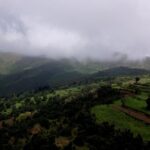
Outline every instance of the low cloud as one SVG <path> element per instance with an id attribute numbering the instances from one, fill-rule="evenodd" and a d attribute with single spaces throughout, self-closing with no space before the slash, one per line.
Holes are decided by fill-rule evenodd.
<path id="1" fill-rule="evenodd" d="M 132 59 L 136 59 L 143 58 L 150 55 L 150 41 L 149 43 L 150 35 L 150 2 L 147 0 L 97 0 L 90 1 L 84 0 L 31 0 L 0 0 L 0 51 L 15 52 L 23 54 L 39 56 L 42 55 L 54 58 L 73 57 L 81 59 L 85 58 L 104 59 L 118 59 L 122 57 L 128 57 Z"/>

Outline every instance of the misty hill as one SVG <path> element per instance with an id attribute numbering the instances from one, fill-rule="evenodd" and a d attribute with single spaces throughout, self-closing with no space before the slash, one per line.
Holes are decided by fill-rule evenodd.
<path id="1" fill-rule="evenodd" d="M 54 87 L 55 87 L 68 84 L 80 79 L 83 75 L 75 71 L 71 71 L 70 66 L 64 65 L 63 63 L 51 62 L 32 69 L 27 70 L 17 73 L 6 75 L 1 76 L 0 79 L 0 89 L 1 93 L 4 93 L 4 95 L 10 93 L 18 93 L 26 91 L 28 91 L 36 89 L 47 86 Z"/>
<path id="2" fill-rule="evenodd" d="M 61 67 L 66 68 L 66 66 L 70 66 L 70 70 L 79 72 L 83 74 L 90 74 L 95 73 L 99 71 L 111 68 L 123 66 L 125 67 L 136 68 L 146 69 L 150 70 L 150 58 L 148 57 L 142 60 L 129 60 L 122 58 L 123 59 L 113 60 L 97 60 L 87 59 L 80 61 L 74 58 L 62 59 L 57 59 L 57 60 L 44 57 L 40 56 L 41 57 L 25 56 L 20 54 L 12 53 L 4 53 L 0 52 L 0 75 L 6 75 L 21 72 L 28 70 L 31 70 L 38 67 L 52 63 L 62 63 L 64 66 Z"/>
<path id="3" fill-rule="evenodd" d="M 133 76 L 142 75 L 150 73 L 150 71 L 143 69 L 132 68 L 124 67 L 115 67 L 117 68 L 112 68 L 102 71 L 99 72 L 94 74 L 93 77 L 94 78 L 106 78 L 110 77 L 125 76 Z"/>
<path id="4" fill-rule="evenodd" d="M 93 80 L 99 78 L 113 77 L 117 76 L 132 75 L 139 75 L 146 74 L 149 72 L 144 69 L 135 69 L 133 63 L 128 62 L 128 64 L 123 61 L 122 62 L 116 61 L 103 62 L 97 61 L 87 60 L 83 62 L 79 61 L 75 59 L 62 59 L 58 60 L 50 59 L 43 57 L 32 57 L 9 53 L 0 53 L 0 95 L 10 95 L 14 93 L 22 93 L 20 92 L 35 90 L 41 88 L 47 87 L 52 88 L 69 85 L 73 84 L 84 83 L 88 80 Z M 145 64 L 148 64 L 149 59 L 147 59 Z M 130 66 L 133 68 L 126 67 Z M 118 67 L 123 66 L 125 67 Z"/>
<path id="5" fill-rule="evenodd" d="M 32 68 L 38 67 L 42 65 L 47 63 L 50 60 L 42 57 L 33 57 L 25 56 L 13 53 L 0 53 L 0 74 L 5 75 L 11 74 L 14 73 L 21 72 L 27 70 L 34 69 Z"/>
<path id="6" fill-rule="evenodd" d="M 41 66 L 46 65 L 46 66 L 50 64 L 59 63 L 63 64 L 62 68 L 66 68 L 66 66 L 70 66 L 70 68 L 72 71 L 76 71 L 85 74 L 94 73 L 101 70 L 105 68 L 101 63 L 93 61 L 88 60 L 88 61 L 81 62 L 74 58 L 68 59 L 61 59 L 57 60 L 44 57 L 37 57 L 25 56 L 17 54 L 11 53 L 0 53 L 0 74 L 2 75 L 6 75 L 21 72 L 28 70 L 32 70 L 33 69 Z M 68 70 L 68 67 L 67 68 Z"/>
<path id="7" fill-rule="evenodd" d="M 135 76 L 140 75 L 147 74 L 150 72 L 142 69 L 134 69 L 123 67 L 114 68 L 102 71 L 99 72 L 91 75 L 86 74 L 82 74 L 76 71 L 71 70 L 69 65 L 64 68 L 64 64 L 62 63 L 51 62 L 50 64 L 44 65 L 30 70 L 22 71 L 24 72 L 9 75 L 1 76 L 0 81 L 0 95 L 2 96 L 11 95 L 15 93 L 18 94 L 23 92 L 37 90 L 43 88 L 58 88 L 64 86 L 68 86 L 76 84 L 83 84 L 89 80 L 91 82 L 96 79 L 102 79 L 120 76 Z"/>
<path id="8" fill-rule="evenodd" d="M 13 69 L 13 67 L 17 61 L 19 61 L 22 57 L 16 54 L 10 53 L 2 53 L 1 51 L 0 56 L 0 74 L 6 74 L 10 73 Z"/>

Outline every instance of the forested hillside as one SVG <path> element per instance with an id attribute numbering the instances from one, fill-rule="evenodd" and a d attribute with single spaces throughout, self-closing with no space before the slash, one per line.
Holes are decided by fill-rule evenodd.
<path id="1" fill-rule="evenodd" d="M 78 150 L 108 150 L 112 149 L 117 150 L 149 150 L 149 145 L 148 140 L 150 140 L 149 130 L 150 126 L 145 124 L 140 120 L 133 119 L 135 118 L 117 109 L 124 98 L 126 107 L 132 107 L 129 99 L 135 102 L 145 103 L 145 108 L 141 107 L 146 113 L 150 113 L 150 111 L 146 109 L 146 100 L 148 95 L 148 91 L 141 91 L 142 88 L 138 88 L 138 94 L 136 89 L 140 85 L 147 86 L 147 90 L 149 87 L 149 80 L 148 76 L 141 76 L 139 80 L 133 77 L 118 77 L 112 80 L 112 83 L 108 85 L 107 81 L 101 81 L 84 85 L 75 85 L 71 87 L 55 90 L 39 90 L 38 92 L 26 93 L 22 94 L 19 96 L 14 96 L 10 98 L 1 98 L 0 101 L 1 106 L 0 117 L 0 149 L 5 150 L 7 149 L 12 150 L 33 150 L 37 149 L 46 150 L 50 149 L 57 150 L 69 150 L 73 149 Z M 135 109 L 140 110 L 135 104 Z M 119 81 L 123 81 L 121 85 Z M 139 96 L 141 99 L 137 100 Z"/>
<path id="2" fill-rule="evenodd" d="M 57 150 L 100 150 L 98 149 L 107 150 L 113 149 L 116 150 L 149 150 L 150 136 L 148 131 L 150 130 L 150 121 L 149 117 L 150 113 L 149 106 L 149 95 L 150 87 L 149 72 L 148 70 L 125 67 L 114 67 L 114 68 L 102 65 L 98 67 L 93 63 L 89 65 L 85 64 L 82 64 L 75 60 L 70 61 L 65 59 L 61 60 L 51 60 L 43 58 L 38 59 L 29 57 L 18 59 L 15 58 L 17 63 L 9 63 L 14 66 L 12 70 L 8 69 L 9 67 L 2 71 L 0 78 L 0 149 L 5 150 L 33 150 L 37 149 L 46 150 L 50 149 Z M 90 68 L 95 66 L 95 70 Z"/>
<path id="3" fill-rule="evenodd" d="M 32 69 L 25 70 L 21 72 L 11 74 L 7 75 L 1 75 L 0 78 L 0 95 L 3 96 L 10 96 L 14 94 L 19 94 L 23 92 L 33 91 L 38 89 L 47 88 L 51 89 L 65 86 L 69 86 L 75 84 L 82 84 L 95 81 L 100 79 L 104 79 L 116 77 L 121 76 L 136 76 L 146 74 L 150 73 L 149 72 L 149 71 L 142 69 L 133 69 L 125 67 L 122 67 L 107 69 L 92 74 L 82 73 L 71 66 L 70 64 L 63 61 L 52 61 L 50 62 L 40 66 Z"/>

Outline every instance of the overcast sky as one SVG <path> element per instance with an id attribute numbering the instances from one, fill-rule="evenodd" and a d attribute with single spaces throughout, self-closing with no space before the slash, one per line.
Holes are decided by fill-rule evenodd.
<path id="1" fill-rule="evenodd" d="M 4 51 L 17 52 L 32 55 L 44 55 L 55 58 L 63 57 L 92 58 L 105 59 L 116 58 L 127 55 L 132 58 L 142 58 L 146 56 L 150 56 L 150 0 L 0 0 L 0 51 Z"/>

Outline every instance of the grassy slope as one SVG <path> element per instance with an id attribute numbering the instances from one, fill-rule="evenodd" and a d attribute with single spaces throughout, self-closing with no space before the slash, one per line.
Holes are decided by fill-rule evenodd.
<path id="1" fill-rule="evenodd" d="M 132 118 L 125 114 L 117 110 L 114 110 L 111 105 L 98 105 L 100 106 L 96 106 L 92 108 L 91 112 L 96 115 L 96 118 L 98 123 L 103 122 L 109 122 L 113 124 L 118 128 L 122 130 L 129 129 L 135 134 L 133 135 L 141 134 L 145 141 L 146 140 L 150 140 L 150 133 L 147 131 L 150 131 L 150 127 L 149 125 L 145 125 L 145 124 Z"/>
<path id="2" fill-rule="evenodd" d="M 140 95 L 139 95 L 135 97 L 129 97 L 125 99 L 125 105 L 134 109 L 138 110 L 147 114 L 150 114 L 150 110 L 149 112 L 146 108 L 147 104 L 146 103 L 147 95 L 143 94 L 142 94 Z M 121 101 L 116 101 L 115 104 L 120 105 L 121 105 Z"/>
<path id="3" fill-rule="evenodd" d="M 145 125 L 143 122 L 136 120 L 133 118 L 119 111 L 114 109 L 111 105 L 99 105 L 92 108 L 91 112 L 95 114 L 98 122 L 103 122 L 107 121 L 111 123 L 116 125 L 116 127 L 123 130 L 126 129 L 130 129 L 135 135 L 140 134 L 142 135 L 145 140 L 150 140 L 150 134 L 148 131 L 150 130 L 150 126 L 149 125 Z M 150 114 L 150 110 L 149 112 L 146 108 L 146 100 L 149 94 L 149 93 L 147 89 L 146 92 L 141 92 L 141 93 L 134 96 L 128 97 L 125 99 L 125 103 L 127 106 L 145 113 Z M 122 87 L 128 88 L 128 84 L 129 85 L 134 83 L 134 80 L 131 78 L 119 78 L 115 79 L 116 84 L 118 80 L 121 81 L 122 81 L 121 87 L 124 86 Z M 146 85 L 145 88 L 149 89 L 150 85 L 149 83 L 150 81 L 149 76 L 142 76 L 140 82 L 140 84 L 142 84 Z M 118 100 L 113 103 L 116 105 L 121 105 L 121 101 L 119 100 Z M 142 91 L 142 86 L 138 86 L 140 87 L 139 90 Z M 119 84 L 117 88 L 120 88 Z M 116 88 L 116 85 L 113 86 Z"/>

